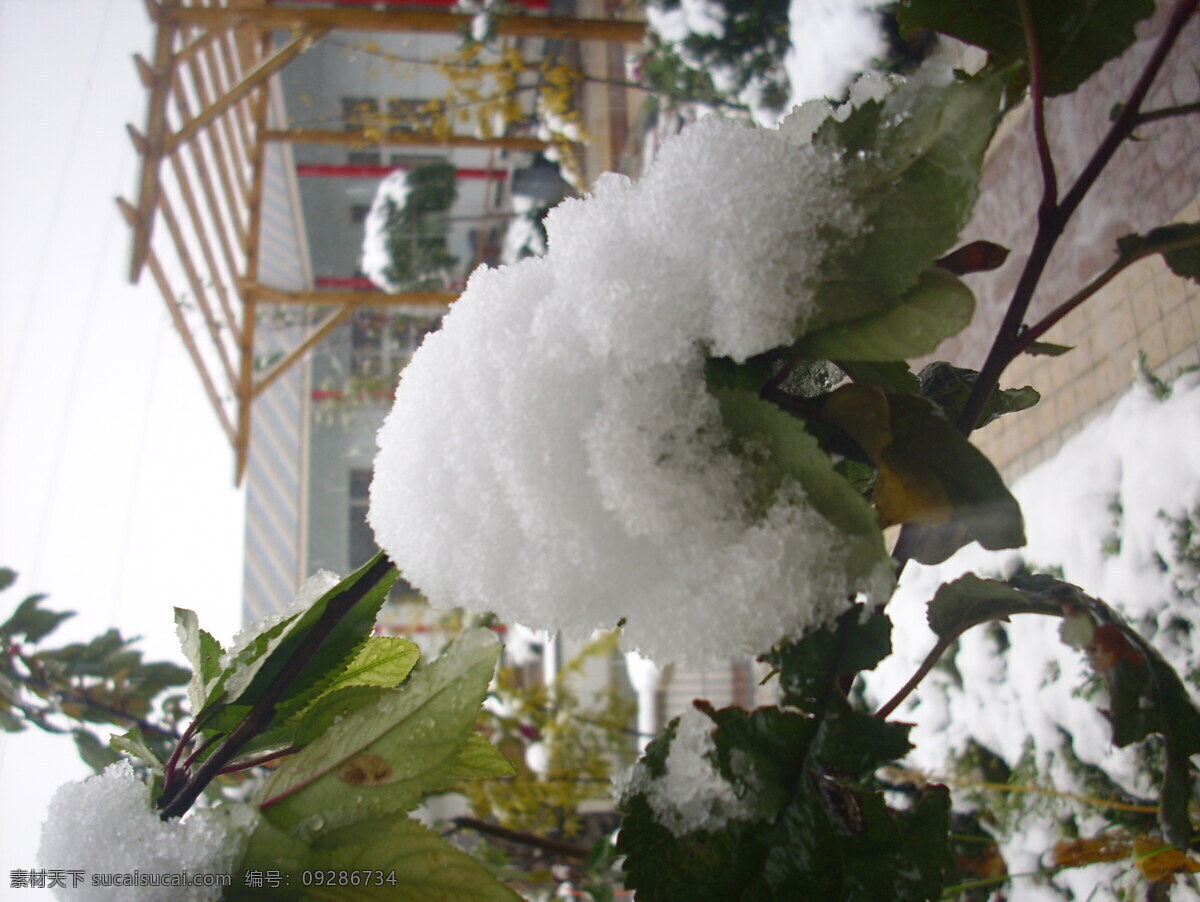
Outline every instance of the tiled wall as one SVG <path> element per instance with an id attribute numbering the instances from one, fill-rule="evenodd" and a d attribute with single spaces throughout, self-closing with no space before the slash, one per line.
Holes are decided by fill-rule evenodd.
<path id="1" fill-rule="evenodd" d="M 1200 362 L 1200 287 L 1176 278 L 1157 257 L 1134 264 L 1047 333 L 1044 340 L 1076 347 L 1061 358 L 1025 357 L 1012 364 L 1003 381 L 1006 386 L 1032 385 L 1043 393 L 1043 401 L 1031 411 L 998 420 L 975 435 L 975 439 L 1010 479 L 1052 456 L 1063 442 L 1128 388 L 1139 352 L 1145 352 L 1148 365 L 1160 377 L 1170 376 L 1180 367 Z M 1117 237 L 1173 221 L 1200 220 L 1200 114 L 1153 123 L 1138 130 L 1140 140 L 1124 145 L 1073 219 L 1051 259 L 1026 321 L 1035 322 L 1097 276 L 1112 262 Z M 962 241 L 987 238 L 1014 250 L 1008 262 L 996 272 L 966 277 L 980 303 L 972 328 L 944 344 L 935 357 L 978 369 L 1007 306 L 1033 236 L 1041 185 L 1026 109 L 1010 115 L 988 158 L 980 201 Z M 1109 126 L 1109 110 L 1127 94 L 1157 40 L 1165 18 L 1162 11 L 1139 30 L 1139 42 L 1119 60 L 1108 65 L 1077 94 L 1048 103 L 1048 130 L 1059 172 L 1060 196 L 1068 189 Z M 1152 109 L 1194 102 L 1200 97 L 1200 85 L 1191 66 L 1200 54 L 1200 23 L 1193 18 L 1143 109 Z"/>

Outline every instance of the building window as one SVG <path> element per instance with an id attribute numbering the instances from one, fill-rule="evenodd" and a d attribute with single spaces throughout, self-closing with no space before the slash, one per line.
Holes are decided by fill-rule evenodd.
<path id="1" fill-rule="evenodd" d="M 347 151 L 347 164 L 353 166 L 377 166 L 381 165 L 381 154 L 377 151 Z"/>
<path id="2" fill-rule="evenodd" d="M 406 98 L 389 98 L 388 103 L 388 120 L 389 130 L 393 133 L 407 134 L 417 132 L 427 132 L 430 128 L 430 101 L 426 99 Z"/>
<path id="3" fill-rule="evenodd" d="M 352 224 L 357 225 L 362 225 L 366 220 L 369 214 L 371 208 L 371 204 L 352 204 L 350 210 L 350 216 Z"/>
<path id="4" fill-rule="evenodd" d="M 348 131 L 367 130 L 379 130 L 381 126 L 381 121 L 378 99 L 373 97 L 342 97 L 342 114 L 344 129 Z"/>
<path id="5" fill-rule="evenodd" d="M 351 373 L 353 378 L 380 381 L 379 389 L 384 401 L 392 394 L 400 371 L 427 334 L 438 327 L 438 318 L 421 318 L 371 310 L 360 310 L 353 317 L 351 323 Z"/>

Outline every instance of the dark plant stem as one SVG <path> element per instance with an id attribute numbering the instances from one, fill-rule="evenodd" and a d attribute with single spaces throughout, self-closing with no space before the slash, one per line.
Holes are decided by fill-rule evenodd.
<path id="1" fill-rule="evenodd" d="M 266 728 L 274 714 L 275 708 L 292 682 L 300 673 L 334 628 L 367 594 L 392 571 L 392 564 L 382 555 L 351 588 L 331 601 L 312 630 L 297 647 L 267 691 L 214 751 L 176 792 L 171 793 L 165 787 L 163 796 L 159 799 L 160 817 L 164 820 L 184 814 L 208 785 L 236 755 L 249 740 Z M 172 755 L 172 763 L 177 761 L 179 755 Z"/>
<path id="2" fill-rule="evenodd" d="M 907 683 L 886 703 L 877 710 L 874 716 L 881 720 L 886 719 L 919 685 L 937 664 L 945 653 L 957 640 L 961 634 L 956 634 L 952 636 L 941 638 L 927 656 Z"/>
<path id="3" fill-rule="evenodd" d="M 1170 118 L 1200 113 L 1200 102 L 1196 102 L 1140 113 L 1136 124 L 1141 125 Z"/>
<path id="4" fill-rule="evenodd" d="M 1032 118 L 1036 147 L 1043 180 L 1043 192 L 1039 209 L 1039 218 L 1050 213 L 1056 204 L 1058 191 L 1056 173 L 1046 131 L 1045 116 L 1044 65 L 1032 9 L 1032 0 L 1018 0 L 1022 26 L 1030 62 L 1030 90 L 1032 102 Z"/>
<path id="5" fill-rule="evenodd" d="M 483 835 L 544 851 L 552 855 L 580 860 L 586 860 L 589 850 L 584 847 L 528 833 L 513 830 L 478 819 L 469 817 L 457 817 L 452 822 L 456 828 L 473 830 Z"/>
<path id="6" fill-rule="evenodd" d="M 219 773 L 223 774 L 234 773 L 277 760 L 291 755 L 301 750 L 302 746 L 290 746 L 290 747 L 249 757 L 233 763 L 223 768 Z"/>
<path id="7" fill-rule="evenodd" d="M 1068 192 L 1057 203 L 1045 184 L 1034 242 L 1003 321 L 958 422 L 959 429 L 966 435 L 973 430 L 993 389 L 997 386 L 1002 372 L 1017 355 L 1018 340 L 1027 311 L 1050 256 L 1067 223 L 1122 143 L 1130 137 L 1140 121 L 1141 107 L 1168 54 L 1176 42 L 1187 21 L 1196 11 L 1198 0 L 1179 0 L 1158 41 L 1119 115 Z M 1035 116 L 1035 135 L 1042 126 L 1038 124 L 1038 113 L 1044 101 L 1040 84 L 1031 83 Z M 1040 72 L 1041 63 L 1031 64 L 1031 75 Z M 1044 138 L 1039 139 L 1039 158 L 1044 154 L 1041 148 Z M 1043 159 L 1043 176 L 1046 181 L 1046 165 Z"/>

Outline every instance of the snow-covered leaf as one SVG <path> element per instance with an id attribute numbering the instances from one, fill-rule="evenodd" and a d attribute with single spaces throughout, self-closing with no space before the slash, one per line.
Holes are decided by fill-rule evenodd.
<path id="1" fill-rule="evenodd" d="M 831 117 L 818 131 L 813 142 L 839 155 L 844 165 L 845 181 L 857 204 L 864 210 L 869 228 L 846 240 L 822 262 L 824 280 L 817 291 L 819 312 L 808 328 L 878 313 L 896 305 L 957 238 L 974 204 L 984 153 L 998 118 L 1004 78 L 997 75 L 973 79 L 957 79 L 947 71 L 926 68 L 919 71 L 882 100 L 871 100 L 854 109 L 843 121 Z"/>
<path id="2" fill-rule="evenodd" d="M 866 773 L 907 751 L 907 725 L 874 723 L 869 715 L 849 712 L 846 701 L 832 686 L 832 673 L 826 671 L 827 698 L 838 710 L 814 717 L 777 708 L 701 710 L 714 724 L 701 757 L 676 753 L 685 726 L 679 721 L 651 743 L 623 798 L 624 819 L 617 843 L 629 886 L 648 902 L 725 902 L 732 899 L 841 899 L 862 902 L 878 899 L 926 900 L 938 897 L 949 860 L 947 841 L 950 796 L 943 786 L 919 795 L 905 812 L 887 807 L 881 794 L 860 788 L 849 775 Z M 682 830 L 670 815 L 680 799 L 709 812 Z M 689 795 L 684 788 L 710 784 L 715 763 L 725 786 Z M 658 784 L 673 782 L 675 802 L 659 799 Z"/>
<path id="3" fill-rule="evenodd" d="M 192 714 L 198 716 L 210 699 L 211 689 L 219 678 L 222 670 L 220 662 L 223 651 L 218 641 L 200 627 L 197 615 L 191 610 L 174 607 L 176 630 L 182 651 L 192 668 L 192 672 L 187 691 Z"/>

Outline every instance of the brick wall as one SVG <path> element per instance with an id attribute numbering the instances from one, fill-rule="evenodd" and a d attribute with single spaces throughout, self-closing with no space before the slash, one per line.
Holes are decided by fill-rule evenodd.
<path id="1" fill-rule="evenodd" d="M 1131 384 L 1134 360 L 1144 351 L 1149 367 L 1161 376 L 1171 376 L 1178 368 L 1200 362 L 1200 287 L 1176 278 L 1157 257 L 1136 263 L 1047 333 L 1044 340 L 1076 347 L 1062 357 L 1023 357 L 1010 367 L 1003 380 L 1006 387 L 1030 384 L 1043 393 L 1043 401 L 1031 411 L 998 420 L 975 435 L 976 441 L 1011 480 L 1055 453 L 1064 440 L 1109 406 Z M 1200 220 L 1200 114 L 1151 124 L 1139 130 L 1140 141 L 1125 144 L 1073 219 L 1051 259 L 1026 321 L 1035 322 L 1092 280 L 1112 262 L 1117 237 L 1173 221 Z M 988 156 L 980 201 L 962 241 L 987 238 L 1014 250 L 1006 264 L 995 272 L 967 277 L 980 302 L 973 324 L 967 331 L 943 344 L 935 357 L 979 369 L 1020 274 L 1032 238 L 1041 183 L 1027 109 L 1011 113 Z M 1128 93 L 1165 22 L 1165 8 L 1138 30 L 1139 40 L 1121 59 L 1111 62 L 1076 94 L 1047 103 L 1048 131 L 1059 173 L 1060 195 L 1066 191 L 1109 126 L 1109 110 Z M 1147 110 L 1197 101 L 1200 83 L 1192 66 L 1200 55 L 1200 22 L 1193 18 L 1145 104 Z"/>

